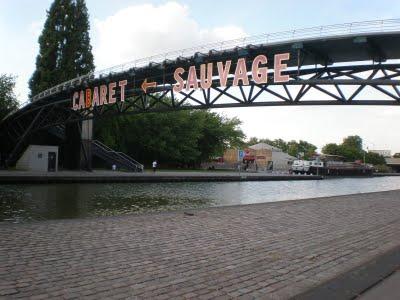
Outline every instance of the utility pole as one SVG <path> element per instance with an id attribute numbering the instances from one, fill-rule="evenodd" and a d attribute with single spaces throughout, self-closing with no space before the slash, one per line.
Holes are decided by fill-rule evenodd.
<path id="1" fill-rule="evenodd" d="M 363 151 L 363 162 L 365 165 L 366 161 L 366 152 L 368 152 L 368 147 L 366 147 L 367 151 Z"/>

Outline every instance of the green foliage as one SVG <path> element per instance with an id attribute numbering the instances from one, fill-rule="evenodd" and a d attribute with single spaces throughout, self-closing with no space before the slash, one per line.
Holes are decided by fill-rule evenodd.
<path id="1" fill-rule="evenodd" d="M 376 153 L 371 152 L 367 152 L 366 154 L 365 152 L 365 161 L 370 164 L 377 165 L 386 165 L 386 161 L 384 157 L 383 156 Z"/>
<path id="2" fill-rule="evenodd" d="M 326 145 L 322 148 L 322 153 L 326 154 L 335 155 L 341 155 L 341 150 L 340 146 L 334 143 L 330 143 Z"/>
<path id="3" fill-rule="evenodd" d="M 301 157 L 305 159 L 310 159 L 314 154 L 317 148 L 316 146 L 310 143 L 301 140 L 298 142 L 294 140 L 287 142 L 281 139 L 270 140 L 265 138 L 263 139 L 258 139 L 252 136 L 245 145 L 250 146 L 259 143 L 265 143 L 278 148 L 292 156 L 297 157 Z"/>
<path id="4" fill-rule="evenodd" d="M 346 161 L 352 161 L 359 160 L 363 161 L 365 157 L 365 163 L 377 165 L 385 165 L 385 161 L 384 157 L 376 153 L 367 152 L 362 149 L 362 138 L 356 135 L 357 136 L 349 136 L 343 139 L 343 142 L 339 145 L 332 143 L 325 145 L 322 149 L 323 154 L 338 155 L 344 157 Z"/>
<path id="5" fill-rule="evenodd" d="M 14 93 L 15 81 L 15 77 L 11 76 L 12 75 L 1 74 L 0 77 L 0 120 L 1 120 L 9 113 L 17 109 L 18 107 L 18 102 Z"/>
<path id="6" fill-rule="evenodd" d="M 244 133 L 238 128 L 241 123 L 237 118 L 229 119 L 208 111 L 188 110 L 160 113 L 149 113 L 130 116 L 122 116 L 118 118 L 97 120 L 95 124 L 95 137 L 109 146 L 124 152 L 144 163 L 148 163 L 155 159 L 164 164 L 194 166 L 213 157 L 222 155 L 225 149 L 229 147 L 239 146 L 243 143 Z"/>
<path id="7" fill-rule="evenodd" d="M 380 173 L 390 173 L 394 171 L 388 166 L 384 164 L 378 164 L 380 165 L 375 165 L 376 170 Z"/>
<path id="8" fill-rule="evenodd" d="M 358 151 L 362 151 L 362 138 L 357 135 L 353 136 L 349 136 L 343 139 L 342 146 L 347 148 L 349 149 L 353 149 Z"/>
<path id="9" fill-rule="evenodd" d="M 77 76 L 86 74 L 89 72 L 94 70 L 94 65 L 93 61 L 92 48 L 90 44 L 89 30 L 90 28 L 88 11 L 84 0 L 77 0 L 74 6 L 74 1 L 72 1 L 73 18 L 69 18 L 70 32 L 66 33 L 65 53 L 62 64 L 65 68 L 63 71 L 64 76 L 63 80 L 68 80 Z"/>
<path id="10" fill-rule="evenodd" d="M 305 159 L 311 159 L 313 155 L 314 155 L 317 148 L 316 146 L 312 144 L 305 141 L 300 140 L 299 142 L 294 141 L 290 141 L 288 144 L 288 154 L 289 154 L 296 157 L 301 156 Z"/>
<path id="11" fill-rule="evenodd" d="M 36 68 L 29 82 L 30 92 L 31 97 L 46 89 L 77 76 L 82 75 L 94 70 L 93 58 L 89 35 L 89 27 L 88 12 L 84 0 L 55 0 L 47 13 L 47 18 L 41 35 L 39 38 L 40 51 L 36 59 Z"/>
<path id="12" fill-rule="evenodd" d="M 346 160 L 346 161 L 350 161 L 352 162 L 358 160 L 363 160 L 364 152 L 363 150 L 359 150 L 358 147 L 352 147 L 347 145 L 347 146 L 342 144 L 340 148 L 340 150 L 339 155 L 343 156 Z"/>
<path id="13" fill-rule="evenodd" d="M 246 143 L 246 146 L 249 146 L 254 145 L 261 142 L 261 140 L 259 140 L 259 139 L 255 137 L 251 137 Z"/>
<path id="14" fill-rule="evenodd" d="M 289 143 L 288 143 L 281 139 L 276 139 L 272 141 L 270 141 L 271 145 L 281 149 L 283 151 L 288 153 L 289 151 Z M 267 144 L 268 139 L 265 139 L 265 140 Z M 292 144 L 296 142 L 294 141 L 292 141 Z"/>

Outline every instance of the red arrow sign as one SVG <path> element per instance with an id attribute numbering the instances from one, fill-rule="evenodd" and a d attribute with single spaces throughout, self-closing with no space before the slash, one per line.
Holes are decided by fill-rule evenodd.
<path id="1" fill-rule="evenodd" d="M 157 83 L 155 82 L 147 82 L 147 77 L 143 82 L 141 86 L 141 87 L 145 94 L 146 92 L 147 94 L 147 89 L 150 87 L 156 87 L 157 85 Z"/>

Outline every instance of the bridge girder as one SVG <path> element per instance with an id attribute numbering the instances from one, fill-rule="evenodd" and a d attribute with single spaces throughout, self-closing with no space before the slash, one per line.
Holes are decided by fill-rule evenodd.
<path id="1" fill-rule="evenodd" d="M 14 138 L 22 135 L 21 128 L 27 128 L 21 124 L 21 120 L 35 115 L 43 109 L 42 117 L 35 127 L 34 131 L 62 124 L 96 118 L 126 114 L 134 114 L 150 112 L 170 111 L 184 109 L 200 109 L 257 106 L 324 105 L 400 105 L 400 94 L 398 86 L 400 85 L 400 64 L 372 64 L 370 65 L 332 66 L 313 68 L 304 68 L 299 71 L 294 69 L 287 72 L 292 79 L 285 83 L 274 83 L 271 77 L 270 83 L 258 84 L 253 81 L 247 86 L 232 87 L 229 83 L 233 80 L 228 78 L 228 86 L 223 88 L 218 86 L 218 80 L 214 79 L 211 88 L 207 90 L 197 90 L 174 92 L 170 83 L 150 89 L 146 95 L 139 87 L 132 89 L 126 89 L 126 101 L 74 111 L 70 108 L 72 100 L 69 98 L 41 103 L 34 103 L 30 109 L 20 113 L 8 122 L 9 132 Z M 378 95 L 368 99 L 357 99 L 358 95 L 368 87 L 372 88 Z M 319 99 L 312 95 L 313 90 L 326 97 L 326 99 Z M 349 85 L 354 89 L 350 92 L 346 90 Z M 276 91 L 276 87 L 280 87 L 280 91 Z M 377 100 L 384 96 L 385 100 Z"/>
<path id="2" fill-rule="evenodd" d="M 59 85 L 40 94 L 32 102 L 6 118 L 0 124 L 0 151 L 15 153 L 31 134 L 41 130 L 90 119 L 129 114 L 194 109 L 263 106 L 328 105 L 400 105 L 400 63 L 382 63 L 388 60 L 399 59 L 399 46 L 400 36 L 399 32 L 377 33 L 368 33 L 297 40 L 278 43 L 250 45 L 222 50 L 210 50 L 206 53 L 197 52 L 190 57 L 179 57 L 173 60 L 166 59 L 143 66 L 130 68 L 108 73 L 88 74 Z M 178 93 L 173 92 L 174 70 L 178 67 L 188 68 L 193 65 L 197 66 L 201 63 L 212 63 L 215 70 L 217 61 L 234 60 L 240 57 L 247 57 L 247 70 L 256 55 L 266 55 L 268 59 L 267 68 L 272 69 L 274 55 L 282 52 L 290 53 L 290 58 L 287 62 L 289 69 L 283 73 L 290 75 L 290 81 L 281 83 L 274 82 L 272 72 L 268 76 L 268 83 L 260 84 L 250 80 L 249 85 L 233 87 L 232 83 L 233 79 L 228 77 L 227 87 L 220 87 L 219 79 L 214 77 L 210 88 L 206 90 L 183 90 Z M 78 111 L 72 110 L 72 92 L 123 80 L 128 78 L 129 82 L 125 90 L 125 101 L 82 109 Z M 157 83 L 155 88 L 149 88 L 145 94 L 140 86 L 145 79 Z M 360 96 L 367 88 L 370 92 L 369 97 Z M 116 98 L 121 99 L 120 91 L 116 91 Z"/>

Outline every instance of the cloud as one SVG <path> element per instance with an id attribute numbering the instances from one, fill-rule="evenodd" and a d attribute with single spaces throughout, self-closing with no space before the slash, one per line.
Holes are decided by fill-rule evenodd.
<path id="1" fill-rule="evenodd" d="M 34 35 L 35 38 L 38 38 L 42 31 L 44 26 L 45 20 L 43 19 L 40 20 L 31 22 L 28 26 L 28 32 Z"/>
<path id="2" fill-rule="evenodd" d="M 44 20 L 33 21 L 25 24 L 19 29 L 15 29 L 13 24 L 8 22 L 3 24 L 0 19 L 0 40 L 7 40 L 8 47 L 0 47 L 0 59 L 1 73 L 11 74 L 16 77 L 15 95 L 21 104 L 28 100 L 27 96 L 29 92 L 28 83 L 29 79 L 33 72 L 35 64 L 35 59 L 39 49 L 37 41 L 38 37 L 42 31 Z"/>
<path id="3" fill-rule="evenodd" d="M 200 27 L 198 23 L 191 17 L 189 7 L 175 2 L 170 2 L 160 5 L 147 4 L 130 6 L 119 11 L 103 20 L 95 20 L 93 36 L 94 36 L 94 53 L 96 66 L 99 69 L 154 55 L 212 42 L 232 39 L 244 36 L 246 35 L 243 29 L 237 26 L 229 25 L 209 29 Z"/>
<path id="4" fill-rule="evenodd" d="M 221 109 L 213 110 L 218 113 L 223 113 L 228 117 L 238 116 L 242 121 L 242 128 L 248 137 L 268 138 L 272 139 L 281 138 L 285 140 L 296 140 L 303 139 L 316 145 L 320 150 L 325 144 L 333 142 L 340 143 L 345 136 L 357 134 L 361 136 L 365 142 L 364 147 L 369 147 L 369 149 L 391 149 L 392 153 L 400 152 L 400 142 L 398 138 L 400 111 L 400 107 L 366 106 L 284 106 L 278 107 L 237 108 Z"/>
<path id="5" fill-rule="evenodd" d="M 17 68 L 13 67 L 13 71 L 18 70 L 18 74 L 16 81 L 15 93 L 17 97 L 21 103 L 28 101 L 28 97 L 29 91 L 28 82 L 33 71 L 35 64 L 35 60 L 37 53 L 38 55 L 39 47 L 37 41 L 42 31 L 45 20 L 43 19 L 39 21 L 33 21 L 25 28 L 25 32 L 28 33 L 29 41 L 19 39 L 19 42 L 23 48 L 25 44 L 31 43 L 35 46 L 31 47 L 33 50 L 26 54 L 23 58 L 26 62 L 22 64 Z"/>

